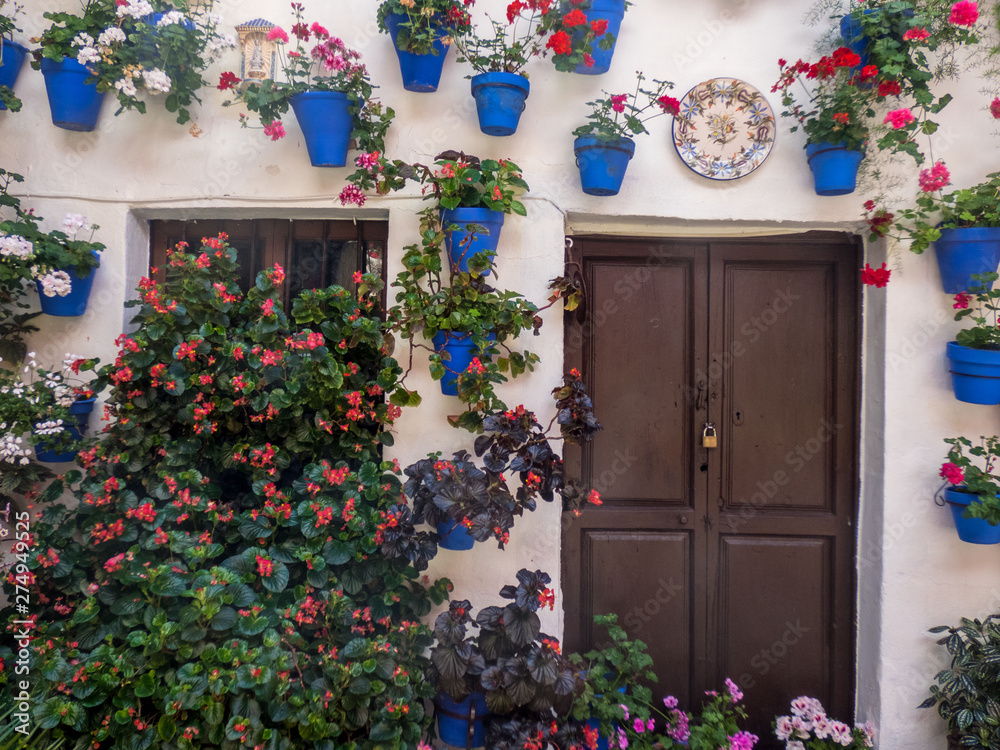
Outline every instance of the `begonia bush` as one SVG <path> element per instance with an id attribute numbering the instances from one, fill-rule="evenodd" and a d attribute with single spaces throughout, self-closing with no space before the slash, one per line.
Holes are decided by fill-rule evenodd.
<path id="1" fill-rule="evenodd" d="M 32 539 L 22 583 L 33 592 L 31 615 L 5 615 L 32 623 L 31 699 L 36 742 L 64 740 L 68 748 L 200 748 L 415 748 L 428 721 L 421 701 L 433 690 L 424 678 L 431 631 L 418 620 L 446 598 L 448 581 L 431 582 L 420 574 L 437 550 L 430 532 L 415 532 L 401 493 L 398 467 L 379 458 L 398 410 L 384 398 L 395 390 L 400 368 L 386 353 L 376 305 L 381 283 L 376 277 L 359 277 L 359 297 L 338 288 L 303 293 L 287 315 L 280 304 L 281 267 L 262 272 L 245 296 L 235 287 L 236 255 L 220 234 L 192 253 L 183 244 L 170 254 L 164 284 L 143 278 L 133 331 L 120 337 L 117 361 L 101 370 L 97 385 L 109 388 L 106 438 L 78 459 L 84 470 L 65 477 L 77 503 L 45 505 L 32 520 Z M 8 702 L 17 689 L 9 670 L 0 674 Z"/>

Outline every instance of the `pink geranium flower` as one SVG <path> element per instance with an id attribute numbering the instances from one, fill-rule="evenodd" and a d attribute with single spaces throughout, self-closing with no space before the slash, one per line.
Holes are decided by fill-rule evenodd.
<path id="1" fill-rule="evenodd" d="M 621 95 L 611 95 L 611 106 L 612 110 L 619 113 L 624 112 L 627 95 L 623 94 Z"/>
<path id="2" fill-rule="evenodd" d="M 931 35 L 925 28 L 913 28 L 915 29 L 910 29 L 904 33 L 903 38 L 904 41 L 921 41 L 926 39 Z"/>
<path id="3" fill-rule="evenodd" d="M 909 108 L 901 108 L 887 113 L 884 119 L 884 123 L 889 124 L 895 129 L 899 129 L 915 121 L 914 116 Z"/>
<path id="4" fill-rule="evenodd" d="M 964 471 L 958 466 L 951 462 L 945 462 L 940 469 L 939 475 L 953 485 L 959 485 L 964 479 Z"/>
<path id="5" fill-rule="evenodd" d="M 271 123 L 264 126 L 264 134 L 271 137 L 272 141 L 276 141 L 286 136 L 286 133 L 280 120 L 275 120 Z"/>
<path id="6" fill-rule="evenodd" d="M 977 3 L 972 0 L 961 0 L 953 5 L 949 17 L 948 22 L 954 25 L 963 26 L 971 26 L 975 24 L 979 17 L 979 13 Z"/>
<path id="7" fill-rule="evenodd" d="M 921 170 L 919 177 L 919 181 L 920 189 L 924 192 L 934 192 L 940 190 L 950 183 L 950 173 L 943 161 L 939 161 L 934 164 L 932 168 Z"/>
<path id="8" fill-rule="evenodd" d="M 991 115 L 995 119 L 1000 119 L 1000 97 L 997 97 L 991 102 L 989 107 Z"/>
<path id="9" fill-rule="evenodd" d="M 271 41 L 278 41 L 282 43 L 288 43 L 289 39 L 288 34 L 280 27 L 275 27 L 270 29 L 267 35 L 267 39 Z"/>

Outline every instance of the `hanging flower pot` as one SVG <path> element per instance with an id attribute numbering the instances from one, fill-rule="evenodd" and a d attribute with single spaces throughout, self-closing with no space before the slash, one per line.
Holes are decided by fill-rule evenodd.
<path id="1" fill-rule="evenodd" d="M 70 415 L 69 421 L 64 423 L 63 427 L 73 442 L 79 442 L 88 429 L 89 417 L 93 410 L 97 398 L 90 398 L 76 401 L 69 407 Z M 61 463 L 74 460 L 77 454 L 77 450 L 65 450 L 54 449 L 50 450 L 36 450 L 36 458 L 40 461 L 50 463 Z"/>
<path id="2" fill-rule="evenodd" d="M 480 252 L 485 252 L 491 260 L 495 257 L 505 217 L 503 212 L 480 207 L 457 207 L 453 209 L 442 209 L 440 213 L 441 223 L 446 232 L 445 244 L 450 264 L 458 266 L 459 270 L 468 272 L 468 260 Z M 459 227 L 451 232 L 446 231 L 451 224 Z M 472 233 L 467 229 L 467 225 L 477 225 Z"/>
<path id="3" fill-rule="evenodd" d="M 467 370 L 472 361 L 476 357 L 477 347 L 469 333 L 463 333 L 440 331 L 432 339 L 435 351 L 440 354 L 447 354 L 450 358 L 443 362 L 446 369 L 445 375 L 441 380 L 441 388 L 443 395 L 458 396 L 457 383 L 458 374 Z"/>
<path id="4" fill-rule="evenodd" d="M 41 63 L 53 124 L 61 128 L 74 131 L 88 132 L 94 130 L 100 115 L 104 94 L 97 91 L 96 83 L 84 83 L 91 74 L 85 66 L 72 59 L 64 58 L 57 62 L 48 58 L 43 58 Z"/>
<path id="5" fill-rule="evenodd" d="M 449 519 L 436 526 L 436 532 L 440 538 L 438 544 L 441 548 L 454 551 L 467 551 L 472 549 L 476 540 L 460 523 Z"/>
<path id="6" fill-rule="evenodd" d="M 345 167 L 353 126 L 353 119 L 350 112 L 350 100 L 345 93 L 330 91 L 307 91 L 291 97 L 290 102 L 303 133 L 312 166 L 317 167 Z"/>
<path id="7" fill-rule="evenodd" d="M 14 85 L 28 53 L 28 49 L 20 44 L 7 40 L 0 40 L 0 85 L 13 89 Z M 8 109 L 0 100 L 0 110 Z"/>
<path id="8" fill-rule="evenodd" d="M 585 194 L 599 196 L 616 196 L 620 190 L 628 164 L 634 154 L 635 144 L 633 140 L 625 137 L 614 140 L 605 140 L 594 137 L 586 136 L 575 138 L 574 151 L 580 174 L 582 189 Z"/>
<path id="9" fill-rule="evenodd" d="M 48 315 L 59 317 L 73 317 L 82 316 L 86 310 L 94 279 L 96 268 L 91 268 L 85 276 L 78 276 L 75 267 L 67 267 L 50 272 L 49 276 L 55 276 L 55 286 L 46 289 L 46 285 L 40 280 L 36 281 L 42 312 Z M 70 288 L 66 294 L 59 293 L 68 282 Z"/>
<path id="10" fill-rule="evenodd" d="M 869 39 L 863 34 L 864 28 L 861 16 L 873 14 L 880 11 L 876 9 L 864 9 L 866 10 L 855 11 L 842 17 L 839 25 L 840 33 L 846 44 L 851 50 L 861 57 L 860 68 L 868 64 L 868 56 L 867 49 L 869 45 Z"/>
<path id="11" fill-rule="evenodd" d="M 480 128 L 483 133 L 494 136 L 509 136 L 516 132 L 521 114 L 525 108 L 530 86 L 528 79 L 518 74 L 503 72 L 492 72 L 475 75 L 471 80 L 472 92 L 476 102 Z"/>
<path id="12" fill-rule="evenodd" d="M 934 242 L 943 288 L 946 293 L 956 294 L 978 285 L 971 275 L 996 272 L 1000 263 L 1000 227 L 966 227 L 953 229 L 942 229 L 940 238 Z"/>
<path id="13" fill-rule="evenodd" d="M 961 491 L 961 487 L 946 488 L 944 492 L 945 499 L 951 510 L 959 537 L 962 541 L 975 544 L 1000 544 L 1000 526 L 994 526 L 988 523 L 985 519 L 964 517 L 965 509 L 975 502 L 980 502 L 977 495 Z"/>
<path id="14" fill-rule="evenodd" d="M 613 35 L 615 42 L 607 49 L 603 49 L 600 44 L 603 37 L 599 37 L 594 41 L 591 56 L 593 60 L 592 67 L 580 62 L 574 71 L 579 74 L 590 75 L 598 75 L 608 72 L 611 64 L 620 28 L 625 12 L 625 0 L 593 0 L 591 7 L 585 11 L 589 23 L 602 20 L 607 21 L 607 29 L 605 33 Z"/>
<path id="15" fill-rule="evenodd" d="M 385 25 L 392 39 L 398 57 L 404 90 L 424 93 L 437 91 L 448 47 L 439 40 L 433 42 L 434 53 L 416 54 L 400 49 L 396 43 L 401 25 L 407 21 L 407 17 L 400 14 L 388 14 L 385 18 Z"/>
<path id="16" fill-rule="evenodd" d="M 807 160 L 813 173 L 816 194 L 822 196 L 836 196 L 850 194 L 856 189 L 857 173 L 864 156 L 864 152 L 847 149 L 843 144 L 833 144 L 825 142 L 816 144 L 807 144 L 806 149 Z"/>
<path id="17" fill-rule="evenodd" d="M 485 737 L 484 719 L 488 714 L 484 693 L 474 692 L 462 701 L 456 702 L 446 693 L 442 692 L 437 694 L 434 701 L 438 728 L 438 734 L 442 742 L 455 747 L 466 748 L 484 747 Z"/>
<path id="18" fill-rule="evenodd" d="M 985 405 L 1000 405 L 1000 350 L 976 349 L 959 345 L 957 342 L 947 342 L 947 352 L 955 397 L 961 402 Z"/>

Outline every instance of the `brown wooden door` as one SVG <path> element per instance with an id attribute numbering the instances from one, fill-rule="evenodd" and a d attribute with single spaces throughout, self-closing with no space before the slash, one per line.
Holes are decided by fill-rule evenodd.
<path id="1" fill-rule="evenodd" d="M 753 731 L 774 746 L 770 723 L 799 694 L 818 697 L 831 715 L 848 722 L 853 714 L 854 587 L 859 359 L 858 246 L 843 234 L 811 233 L 785 238 L 716 241 L 574 238 L 573 257 L 579 264 L 589 300 L 581 316 L 567 316 L 566 366 L 580 368 L 605 429 L 584 451 L 567 451 L 567 465 L 600 490 L 605 503 L 564 524 L 564 579 L 567 649 L 582 650 L 602 643 L 603 634 L 593 632 L 592 615 L 614 611 L 630 636 L 647 643 L 659 678 L 656 693 L 676 695 L 687 709 L 698 709 L 704 690 L 719 689 L 727 676 L 744 688 Z M 704 448 L 701 435 L 706 421 L 717 426 L 718 448 Z"/>

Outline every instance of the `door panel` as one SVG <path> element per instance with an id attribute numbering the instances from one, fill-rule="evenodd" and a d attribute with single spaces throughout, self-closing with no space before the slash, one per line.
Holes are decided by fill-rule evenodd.
<path id="1" fill-rule="evenodd" d="M 656 694 L 676 694 L 689 710 L 697 710 L 700 697 L 730 677 L 744 687 L 752 731 L 775 747 L 769 722 L 800 694 L 816 695 L 838 719 L 850 720 L 853 702 L 854 555 L 857 484 L 858 344 L 858 244 L 842 235 L 813 233 L 791 237 L 709 242 L 575 238 L 575 254 L 588 295 L 584 316 L 567 318 L 566 366 L 580 368 L 605 429 L 584 451 L 566 446 L 567 469 L 599 489 L 606 503 L 564 524 L 564 580 L 567 649 L 584 650 L 605 640 L 591 625 L 594 613 L 616 612 L 629 635 L 648 644 L 659 679 Z M 718 448 L 703 447 L 700 434 L 706 421 L 717 426 Z"/>

